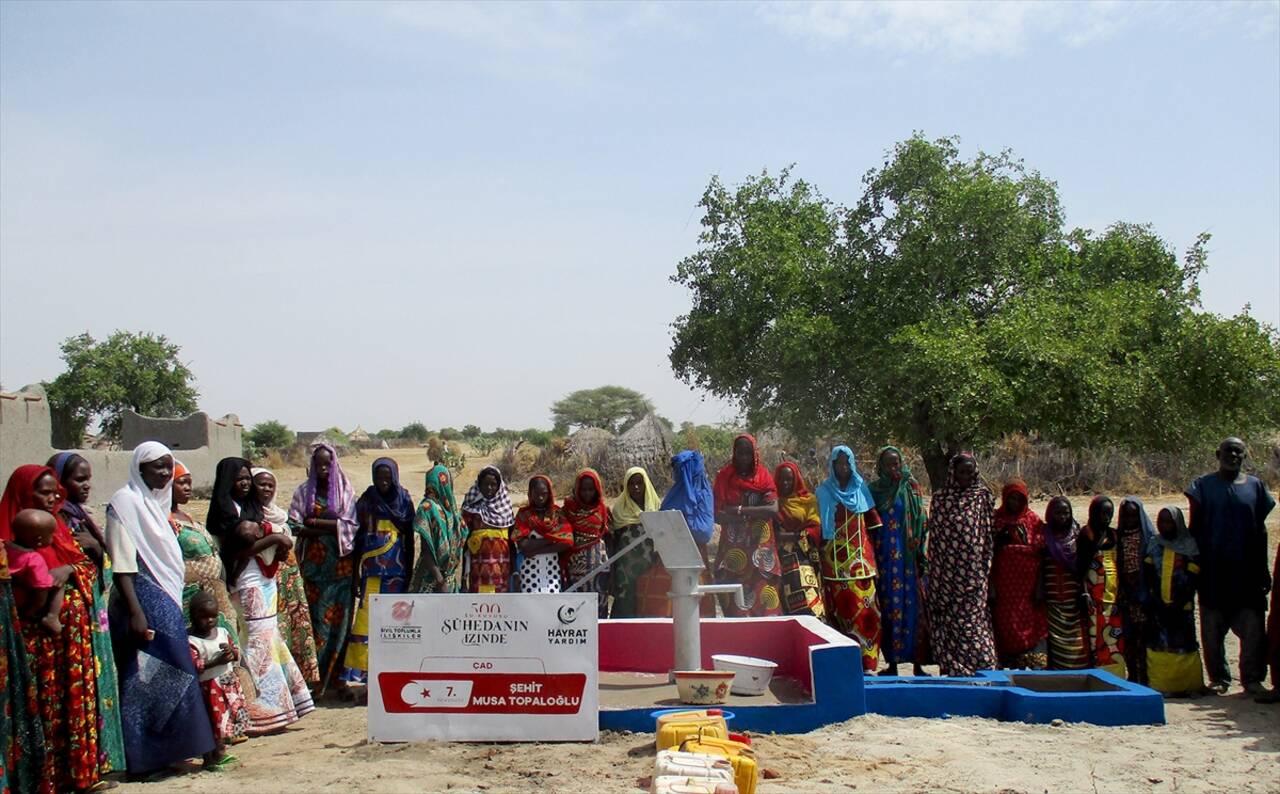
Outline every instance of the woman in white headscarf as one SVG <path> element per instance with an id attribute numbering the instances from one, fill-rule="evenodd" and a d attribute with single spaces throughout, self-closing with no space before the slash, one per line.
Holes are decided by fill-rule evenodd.
<path id="1" fill-rule="evenodd" d="M 144 775 L 190 758 L 211 753 L 216 747 L 189 647 L 182 609 L 185 564 L 169 515 L 172 502 L 173 456 L 168 448 L 157 442 L 145 442 L 135 449 L 130 466 L 128 483 L 116 492 L 109 502 L 105 535 L 116 576 L 108 613 L 120 682 L 121 712 L 128 772 L 132 776 Z"/>

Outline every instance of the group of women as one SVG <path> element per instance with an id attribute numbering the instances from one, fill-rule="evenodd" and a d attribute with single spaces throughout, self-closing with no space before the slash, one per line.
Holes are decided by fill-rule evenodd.
<path id="1" fill-rule="evenodd" d="M 285 509 L 278 505 L 275 474 L 238 457 L 220 461 L 205 524 L 183 510 L 191 498 L 192 475 L 163 444 L 148 441 L 134 450 L 127 484 L 111 497 L 102 527 L 88 510 L 92 473 L 88 460 L 71 452 L 14 471 L 0 500 L 0 540 L 13 542 L 13 524 L 24 510 L 44 510 L 58 519 L 51 543 L 38 551 L 63 594 L 58 629 L 19 617 L 4 550 L 0 545 L 0 728 L 4 791 L 91 791 L 114 769 L 144 776 L 219 746 L 285 728 L 310 712 L 321 694 L 349 697 L 348 685 L 367 683 L 368 597 L 376 593 L 558 592 L 571 585 L 597 594 L 601 617 L 668 616 L 668 576 L 642 532 L 640 514 L 658 509 L 681 510 L 716 582 L 742 584 L 742 605 L 725 598 L 720 607 L 727 616 L 810 615 L 857 640 L 866 672 L 936 662 L 945 676 L 997 667 L 1070 669 L 1100 666 L 1169 692 L 1191 692 L 1202 686 L 1192 607 L 1198 571 L 1197 548 L 1178 507 L 1163 508 L 1153 525 L 1140 499 L 1096 497 L 1081 525 L 1064 497 L 1052 499 L 1043 518 L 1032 511 L 1024 483 L 1006 483 L 997 507 L 970 454 L 959 455 L 928 506 L 899 448 L 882 447 L 869 482 L 861 476 L 851 447 L 837 445 L 826 460 L 826 476 L 812 491 L 794 461 L 766 469 L 752 436 L 737 436 L 731 458 L 711 482 L 698 451 L 682 451 L 671 460 L 673 487 L 661 500 L 643 467 L 627 470 L 620 495 L 610 499 L 597 472 L 583 469 L 562 502 L 545 475 L 529 480 L 526 504 L 517 510 L 499 469 L 486 467 L 457 504 L 449 469 L 439 464 L 426 473 L 424 497 L 415 504 L 390 457 L 374 461 L 371 484 L 358 499 L 332 445 L 313 446 L 306 478 Z M 200 663 L 187 641 L 193 603 L 197 598 L 236 645 L 235 679 L 244 701 L 232 708 L 207 706 Z"/>

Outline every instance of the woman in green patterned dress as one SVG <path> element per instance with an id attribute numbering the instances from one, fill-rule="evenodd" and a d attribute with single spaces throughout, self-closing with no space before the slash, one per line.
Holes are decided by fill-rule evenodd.
<path id="1" fill-rule="evenodd" d="M 414 521 L 415 532 L 421 541 L 421 550 L 409 584 L 409 593 L 457 593 L 462 591 L 462 555 L 466 538 L 466 530 L 456 506 L 451 474 L 445 465 L 437 464 L 426 473 L 424 496 L 417 510 Z"/>

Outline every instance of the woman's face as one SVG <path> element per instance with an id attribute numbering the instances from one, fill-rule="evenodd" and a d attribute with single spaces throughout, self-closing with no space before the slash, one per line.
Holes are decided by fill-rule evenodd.
<path id="1" fill-rule="evenodd" d="M 902 462 L 901 457 L 895 450 L 887 450 L 880 456 L 880 462 L 890 479 L 895 482 L 899 481 L 901 477 Z"/>
<path id="2" fill-rule="evenodd" d="M 273 475 L 266 473 L 262 473 L 253 478 L 258 490 L 260 503 L 264 506 L 271 504 L 274 499 L 277 486 L 276 481 Z"/>
<path id="3" fill-rule="evenodd" d="M 175 506 L 186 504 L 191 500 L 193 489 L 193 479 L 191 474 L 188 473 L 174 479 L 173 486 L 173 502 Z"/>
<path id="4" fill-rule="evenodd" d="M 58 482 L 52 473 L 45 473 L 36 480 L 33 487 L 35 502 L 38 507 L 52 513 L 58 502 Z"/>
<path id="5" fill-rule="evenodd" d="M 794 493 L 795 489 L 795 478 L 794 473 L 790 467 L 784 467 L 779 470 L 776 484 L 778 488 L 779 496 L 785 498 Z"/>
<path id="6" fill-rule="evenodd" d="M 253 481 L 249 467 L 241 467 L 233 482 L 232 493 L 233 498 L 239 500 L 243 499 L 249 495 L 252 489 L 252 485 Z"/>
<path id="7" fill-rule="evenodd" d="M 139 471 L 144 482 L 151 490 L 159 490 L 170 484 L 173 472 L 173 455 L 165 455 L 155 460 L 140 464 Z"/>
<path id="8" fill-rule="evenodd" d="M 1073 518 L 1072 507 L 1069 501 L 1065 499 L 1058 499 L 1054 501 L 1050 514 L 1053 526 L 1060 529 L 1068 527 L 1071 523 Z"/>
<path id="9" fill-rule="evenodd" d="M 326 449 L 321 448 L 317 450 L 313 456 L 312 463 L 317 481 L 321 483 L 327 483 L 328 481 L 333 462 L 331 453 Z"/>
<path id="10" fill-rule="evenodd" d="M 1021 515 L 1026 508 L 1027 504 L 1027 498 L 1020 492 L 1010 492 L 1005 500 L 1006 510 L 1008 514 L 1016 516 Z"/>
<path id="11" fill-rule="evenodd" d="M 755 463 L 755 453 L 753 445 L 746 439 L 738 439 L 734 442 L 733 459 L 734 467 L 741 474 L 747 475 L 754 471 Z"/>
<path id="12" fill-rule="evenodd" d="M 378 493 L 384 496 L 389 496 L 392 492 L 394 481 L 391 468 L 384 464 L 377 467 L 374 472 L 374 484 Z"/>
<path id="13" fill-rule="evenodd" d="M 1119 511 L 1119 525 L 1122 530 L 1130 531 L 1135 530 L 1140 528 L 1139 508 L 1136 503 L 1130 501 L 1126 501 L 1121 504 Z"/>
<path id="14" fill-rule="evenodd" d="M 67 497 L 70 501 L 81 504 L 87 503 L 91 492 L 91 484 L 92 472 L 90 464 L 86 459 L 80 458 L 71 463 L 65 472 L 63 485 L 67 492 Z"/>
<path id="15" fill-rule="evenodd" d="M 970 486 L 975 482 L 977 475 L 977 467 L 976 462 L 971 458 L 965 458 L 961 459 L 956 465 L 954 471 L 957 485 L 962 488 L 966 488 Z"/>
<path id="16" fill-rule="evenodd" d="M 536 509 L 540 510 L 546 508 L 550 500 L 550 490 L 545 480 L 539 478 L 531 481 L 529 491 L 530 504 Z"/>
<path id="17" fill-rule="evenodd" d="M 1177 533 L 1177 527 L 1171 511 L 1166 508 L 1160 511 L 1157 518 L 1157 530 L 1161 536 L 1166 539 L 1171 540 L 1175 538 Z"/>
<path id="18" fill-rule="evenodd" d="M 491 499 L 495 497 L 499 489 L 499 478 L 492 472 L 484 472 L 479 479 L 479 488 L 482 495 L 487 499 Z"/>
<path id="19" fill-rule="evenodd" d="M 641 474 L 637 473 L 631 476 L 627 482 L 627 491 L 630 498 L 636 505 L 644 506 L 645 502 L 645 488 L 644 479 Z"/>
<path id="20" fill-rule="evenodd" d="M 833 470 L 838 483 L 840 483 L 842 487 L 850 481 L 852 474 L 852 467 L 848 456 L 845 452 L 840 452 L 833 463 Z"/>
<path id="21" fill-rule="evenodd" d="M 577 486 L 577 497 L 579 502 L 584 505 L 593 505 L 597 502 L 599 495 L 594 479 L 590 477 L 583 477 L 579 479 Z"/>
<path id="22" fill-rule="evenodd" d="M 1110 526 L 1112 520 L 1115 512 L 1114 505 L 1110 499 L 1103 499 L 1094 505 L 1092 518 L 1096 520 L 1101 528 Z"/>

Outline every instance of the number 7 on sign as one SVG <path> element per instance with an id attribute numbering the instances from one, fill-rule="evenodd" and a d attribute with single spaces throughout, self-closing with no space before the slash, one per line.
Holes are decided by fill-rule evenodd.
<path id="1" fill-rule="evenodd" d="M 413 707 L 444 708 L 465 708 L 469 703 L 472 686 L 472 681 L 429 680 L 431 681 L 418 681 L 407 683 L 400 692 L 406 705 Z"/>

